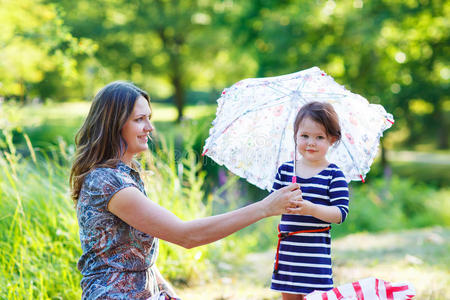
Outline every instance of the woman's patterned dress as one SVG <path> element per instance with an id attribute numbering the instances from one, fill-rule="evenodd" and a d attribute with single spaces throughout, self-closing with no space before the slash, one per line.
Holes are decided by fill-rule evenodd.
<path id="1" fill-rule="evenodd" d="M 157 292 L 156 280 L 151 268 L 156 259 L 158 250 L 158 240 L 130 226 L 107 210 L 108 203 L 114 194 L 123 188 L 135 187 L 145 194 L 144 186 L 138 172 L 119 161 L 117 168 L 96 168 L 87 175 L 81 190 L 77 205 L 77 214 L 79 225 L 79 233 L 83 253 L 78 263 L 78 268 L 83 276 L 81 283 L 83 293 L 81 299 L 146 299 L 153 295 Z"/>

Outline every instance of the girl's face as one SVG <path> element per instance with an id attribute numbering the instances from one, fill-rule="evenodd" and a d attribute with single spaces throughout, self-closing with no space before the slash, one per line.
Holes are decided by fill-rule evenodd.
<path id="1" fill-rule="evenodd" d="M 151 110 L 148 103 L 146 99 L 140 96 L 136 101 L 132 112 L 122 129 L 121 134 L 123 138 L 127 144 L 127 149 L 122 159 L 125 163 L 129 163 L 132 159 L 135 154 L 139 153 L 148 149 L 148 134 L 154 129 L 150 121 L 151 115 Z"/>
<path id="2" fill-rule="evenodd" d="M 327 153 L 330 146 L 334 143 L 336 139 L 332 137 L 328 137 L 324 126 L 321 124 L 314 121 L 310 118 L 304 118 L 300 124 L 296 135 L 297 149 L 304 159 L 312 163 L 322 163 L 327 160 L 325 157 Z"/>

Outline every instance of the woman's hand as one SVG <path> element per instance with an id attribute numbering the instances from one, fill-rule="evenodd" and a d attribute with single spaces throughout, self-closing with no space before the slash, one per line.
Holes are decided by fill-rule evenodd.
<path id="1" fill-rule="evenodd" d="M 302 198 L 301 190 L 299 185 L 295 183 L 275 191 L 269 195 L 260 202 L 263 206 L 265 210 L 265 216 L 267 217 L 272 216 L 289 213 L 295 213 L 295 208 L 301 204 Z"/>

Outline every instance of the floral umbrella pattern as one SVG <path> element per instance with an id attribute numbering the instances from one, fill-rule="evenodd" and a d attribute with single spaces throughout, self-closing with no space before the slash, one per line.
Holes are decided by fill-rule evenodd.
<path id="1" fill-rule="evenodd" d="M 208 156 L 221 165 L 225 165 L 230 171 L 262 189 L 270 190 L 278 168 L 282 163 L 293 160 L 295 148 L 293 134 L 293 125 L 297 112 L 303 105 L 312 101 L 319 101 L 331 103 L 339 117 L 342 134 L 342 140 L 331 148 L 327 154 L 327 159 L 340 167 L 348 180 L 364 180 L 377 153 L 380 138 L 385 130 L 391 127 L 394 122 L 393 118 L 381 105 L 371 104 L 364 98 L 347 90 L 318 68 L 314 67 L 296 73 L 274 77 L 245 79 L 224 90 L 218 100 L 218 106 L 215 119 L 210 130 L 210 134 L 205 143 L 203 154 Z M 297 153 L 296 159 L 302 156 Z"/>

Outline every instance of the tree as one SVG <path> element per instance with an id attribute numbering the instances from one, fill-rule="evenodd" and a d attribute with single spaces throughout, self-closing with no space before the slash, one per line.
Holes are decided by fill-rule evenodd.
<path id="1" fill-rule="evenodd" d="M 292 72 L 317 65 L 351 90 L 364 96 L 372 102 L 383 104 L 400 122 L 401 127 L 409 129 L 409 140 L 410 145 L 429 136 L 437 138 L 436 144 L 448 150 L 449 107 L 448 86 L 450 71 L 448 67 L 449 33 L 450 5 L 448 1 L 356 1 L 352 0 L 307 2 L 298 0 L 278 2 L 260 0 L 247 3 L 240 20 L 234 28 L 234 34 L 241 38 L 242 43 L 238 47 L 244 48 L 251 53 L 258 65 L 257 76 L 271 76 Z M 430 129 L 437 133 L 430 135 Z"/>
<path id="2" fill-rule="evenodd" d="M 159 0 L 143 0 L 130 2 L 121 0 L 111 1 L 57 1 L 66 12 L 65 20 L 75 36 L 79 38 L 85 37 L 96 41 L 100 45 L 95 57 L 116 76 L 121 76 L 146 87 L 151 87 L 152 91 L 163 88 L 150 82 L 149 78 L 169 85 L 178 111 L 178 122 L 183 116 L 183 110 L 186 100 L 186 91 L 196 86 L 211 87 L 215 79 L 222 83 L 227 75 L 247 69 L 245 64 L 226 64 L 231 61 L 228 53 L 229 33 L 224 25 L 216 22 L 218 15 L 229 12 L 228 8 L 212 0 L 167 1 Z"/>
<path id="3" fill-rule="evenodd" d="M 75 39 L 63 24 L 62 20 L 55 6 L 39 0 L 25 0 L 21 1 L 4 0 L 0 1 L 0 27 L 2 31 L 0 38 L 0 94 L 9 97 L 19 97 L 23 103 L 29 95 L 45 98 L 47 91 L 39 89 L 39 84 L 48 80 L 48 74 L 57 73 L 59 82 L 54 84 L 60 85 L 69 80 L 74 76 L 76 61 L 73 56 L 88 49 L 88 42 Z"/>

